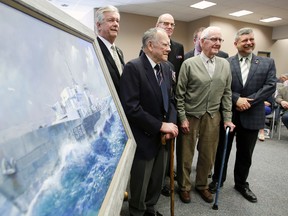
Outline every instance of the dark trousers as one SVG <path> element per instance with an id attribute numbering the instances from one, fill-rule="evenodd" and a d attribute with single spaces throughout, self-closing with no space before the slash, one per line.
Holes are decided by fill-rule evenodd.
<path id="1" fill-rule="evenodd" d="M 230 133 L 228 142 L 227 149 L 221 182 L 223 183 L 226 179 L 228 162 L 233 142 L 234 136 L 236 136 L 236 156 L 234 170 L 234 181 L 236 185 L 245 185 L 248 177 L 250 168 L 252 163 L 252 157 L 255 146 L 257 139 L 259 130 L 251 130 L 243 128 L 239 120 L 235 122 L 236 127 L 233 132 Z M 214 168 L 213 181 L 218 182 L 222 161 L 224 146 L 225 131 L 224 131 L 223 126 L 220 130 L 220 136 L 215 162 Z"/>
<path id="2" fill-rule="evenodd" d="M 157 155 L 153 159 L 149 160 L 143 160 L 136 158 L 134 158 L 131 170 L 130 185 L 130 191 L 129 210 L 131 216 L 141 216 L 145 214 L 145 212 L 149 212 L 154 213 L 155 211 L 154 207 L 157 203 L 160 196 L 165 170 L 165 166 L 167 159 L 167 152 L 164 146 L 161 146 Z"/>

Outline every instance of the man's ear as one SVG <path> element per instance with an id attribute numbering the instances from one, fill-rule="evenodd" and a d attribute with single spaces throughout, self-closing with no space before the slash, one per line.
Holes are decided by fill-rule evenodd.
<path id="1" fill-rule="evenodd" d="M 148 41 L 147 46 L 148 50 L 151 51 L 153 50 L 154 46 L 152 42 L 153 41 Z"/>

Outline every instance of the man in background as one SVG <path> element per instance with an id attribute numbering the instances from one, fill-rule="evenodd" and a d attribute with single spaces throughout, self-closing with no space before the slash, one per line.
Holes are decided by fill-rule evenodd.
<path id="1" fill-rule="evenodd" d="M 197 29 L 196 29 L 193 35 L 193 37 L 194 49 L 191 50 L 184 55 L 184 60 L 188 59 L 189 58 L 200 54 L 202 50 L 201 46 L 200 45 L 200 37 L 202 32 L 205 28 L 206 27 L 201 27 Z M 215 55 L 223 58 L 227 58 L 229 57 L 228 53 L 224 52 L 220 50 L 219 51 L 219 52 Z"/>
<path id="2" fill-rule="evenodd" d="M 176 80 L 177 80 L 181 65 L 184 60 L 184 48 L 182 44 L 171 39 L 172 36 L 176 25 L 173 16 L 170 14 L 163 14 L 159 16 L 159 17 L 156 24 L 156 27 L 159 27 L 165 30 L 170 40 L 170 48 L 171 50 L 168 56 L 168 61 L 172 63 L 174 67 L 174 71 L 176 72 Z"/>
<path id="3" fill-rule="evenodd" d="M 117 37 L 119 31 L 120 25 L 120 15 L 118 10 L 116 7 L 109 5 L 110 6 L 103 7 L 98 9 L 95 14 L 95 28 L 97 35 L 97 39 L 104 58 L 117 93 L 119 94 L 120 77 L 124 66 L 124 57 L 122 51 L 117 47 L 116 47 L 114 43 Z"/>
<path id="4" fill-rule="evenodd" d="M 276 100 L 276 102 L 280 105 L 284 112 L 282 116 L 282 121 L 286 128 L 288 129 L 288 86 L 285 86 L 281 88 L 278 91 L 278 93 L 275 100 Z M 285 82 L 287 82 L 286 80 Z"/>

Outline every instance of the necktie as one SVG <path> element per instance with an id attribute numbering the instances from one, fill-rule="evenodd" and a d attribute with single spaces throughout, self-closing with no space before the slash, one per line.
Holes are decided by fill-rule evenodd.
<path id="1" fill-rule="evenodd" d="M 111 48 L 113 52 L 112 51 L 113 55 L 113 58 L 118 70 L 120 75 L 122 74 L 122 67 L 118 54 L 116 50 L 116 48 L 113 44 L 111 47 Z"/>
<path id="2" fill-rule="evenodd" d="M 156 71 L 156 75 L 159 86 L 161 85 L 163 79 L 160 66 L 159 64 L 156 64 L 154 68 Z"/>
<path id="3" fill-rule="evenodd" d="M 163 82 L 163 77 L 160 65 L 158 64 L 156 64 L 154 68 L 156 71 L 156 73 L 157 81 L 161 89 L 162 96 L 164 109 L 167 114 L 168 111 L 168 96 L 167 87 L 165 82 Z"/>
<path id="4" fill-rule="evenodd" d="M 214 60 L 210 59 L 207 61 L 208 69 L 207 67 L 208 71 L 208 72 L 211 78 L 213 77 L 214 71 L 215 67 L 214 69 L 213 61 Z"/>
<path id="5" fill-rule="evenodd" d="M 244 86 L 247 80 L 248 75 L 249 71 L 248 62 L 248 58 L 241 58 L 240 61 L 241 70 L 242 78 L 243 86 Z"/>

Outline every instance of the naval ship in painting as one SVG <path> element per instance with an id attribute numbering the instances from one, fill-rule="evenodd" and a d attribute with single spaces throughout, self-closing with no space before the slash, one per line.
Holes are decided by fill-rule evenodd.
<path id="1" fill-rule="evenodd" d="M 104 198 L 127 140 L 126 134 L 111 97 L 99 99 L 93 96 L 87 87 L 79 85 L 73 80 L 73 86 L 64 88 L 60 95 L 60 99 L 51 107 L 56 115 L 49 125 L 41 125 L 31 131 L 26 132 L 17 137 L 17 130 L 14 137 L 0 142 L 0 159 L 1 163 L 0 180 L 0 212 L 6 215 L 97 215 Z"/>

